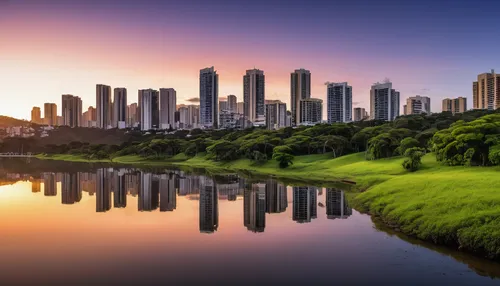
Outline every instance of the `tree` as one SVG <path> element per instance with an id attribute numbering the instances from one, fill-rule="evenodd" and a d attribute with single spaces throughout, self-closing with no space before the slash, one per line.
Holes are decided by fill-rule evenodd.
<path id="1" fill-rule="evenodd" d="M 236 144 L 232 142 L 225 140 L 219 140 L 207 148 L 207 153 L 208 151 L 209 156 L 217 161 L 229 161 L 237 159 L 239 157 L 238 152 L 239 146 Z"/>
<path id="2" fill-rule="evenodd" d="M 348 148 L 349 142 L 345 137 L 336 135 L 328 135 L 326 136 L 322 136 L 319 138 L 323 144 L 323 153 L 326 153 L 326 148 L 330 148 L 332 151 L 335 159 L 337 156 L 342 156 L 344 149 Z"/>
<path id="3" fill-rule="evenodd" d="M 274 148 L 272 158 L 277 161 L 279 162 L 280 169 L 281 168 L 285 168 L 293 164 L 293 162 L 294 156 L 290 153 L 292 153 L 292 149 L 290 147 L 286 146 L 279 146 Z"/>
<path id="4" fill-rule="evenodd" d="M 418 170 L 421 164 L 421 158 L 425 155 L 425 151 L 423 148 L 413 147 L 414 148 L 407 149 L 404 154 L 407 159 L 405 159 L 402 165 L 405 169 L 411 172 L 414 172 Z"/>
<path id="5" fill-rule="evenodd" d="M 418 147 L 420 146 L 420 142 L 412 137 L 405 137 L 401 142 L 399 147 L 398 148 L 398 153 L 402 155 L 404 155 L 406 151 L 407 150 L 411 148 Z"/>

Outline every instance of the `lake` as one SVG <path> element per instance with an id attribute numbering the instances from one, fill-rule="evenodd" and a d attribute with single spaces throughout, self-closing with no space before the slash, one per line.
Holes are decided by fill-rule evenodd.
<path id="1" fill-rule="evenodd" d="M 122 168 L 98 165 L 31 162 L 23 163 L 13 160 L 1 160 L 0 165 L 0 285 L 300 285 L 500 285 L 500 264 L 406 237 L 380 226 L 368 216 L 352 209 L 348 199 L 348 190 L 337 186 L 326 187 L 285 183 L 272 178 L 248 177 L 236 174 L 212 174 L 178 170 Z"/>

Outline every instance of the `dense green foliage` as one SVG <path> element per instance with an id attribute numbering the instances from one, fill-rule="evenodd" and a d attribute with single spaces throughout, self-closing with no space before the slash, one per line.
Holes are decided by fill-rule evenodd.
<path id="1" fill-rule="evenodd" d="M 132 155 L 139 155 L 144 158 L 158 160 L 184 154 L 189 157 L 205 152 L 211 160 L 218 161 L 229 161 L 245 158 L 261 164 L 271 159 L 278 160 L 283 169 L 292 163 L 294 156 L 329 153 L 334 158 L 348 154 L 365 151 L 365 159 L 374 160 L 396 156 L 403 156 L 409 148 L 423 148 L 424 152 L 435 150 L 439 160 L 452 165 L 471 164 L 491 165 L 500 162 L 500 152 L 497 121 L 500 115 L 487 111 L 471 111 L 462 114 L 440 113 L 439 114 L 402 116 L 392 122 L 368 121 L 349 123 L 320 124 L 310 127 L 301 126 L 296 128 L 289 127 L 274 131 L 258 128 L 251 128 L 243 130 L 207 130 L 195 129 L 190 131 L 182 130 L 165 134 L 160 132 L 130 140 L 119 145 L 92 145 L 75 142 L 69 144 L 45 146 L 45 154 L 72 154 L 91 159 L 101 159 Z M 283 146 L 287 147 L 288 152 L 281 152 Z M 409 170 L 414 169 L 410 163 Z"/>
<path id="2" fill-rule="evenodd" d="M 417 171 L 419 168 L 421 164 L 421 159 L 425 154 L 425 150 L 422 148 L 417 147 L 413 147 L 406 150 L 404 154 L 406 158 L 402 165 L 407 170 L 411 172 Z"/>

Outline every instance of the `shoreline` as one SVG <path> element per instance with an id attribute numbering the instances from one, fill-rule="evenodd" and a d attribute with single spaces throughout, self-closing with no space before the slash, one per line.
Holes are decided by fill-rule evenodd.
<path id="1" fill-rule="evenodd" d="M 453 167 L 440 165 L 435 159 L 433 154 L 427 154 L 422 161 L 422 169 L 413 173 L 406 172 L 401 165 L 403 158 L 391 158 L 365 162 L 363 154 L 357 153 L 333 159 L 331 155 L 309 155 L 296 157 L 293 165 L 285 169 L 280 169 L 275 161 L 269 161 L 263 164 L 257 164 L 247 159 L 241 159 L 229 162 L 216 162 L 205 159 L 202 155 L 191 158 L 177 156 L 162 160 L 149 160 L 136 156 L 117 157 L 112 160 L 89 160 L 72 155 L 37 156 L 37 159 L 76 162 L 99 163 L 156 167 L 181 167 L 196 168 L 214 171 L 231 171 L 255 175 L 272 176 L 284 181 L 288 180 L 321 186 L 338 185 L 342 180 L 355 181 L 356 185 L 350 185 L 349 199 L 353 207 L 359 211 L 380 219 L 386 226 L 407 236 L 438 245 L 446 246 L 481 257 L 497 261 L 500 259 L 500 194 L 496 195 L 495 185 L 500 186 L 499 167 Z"/>

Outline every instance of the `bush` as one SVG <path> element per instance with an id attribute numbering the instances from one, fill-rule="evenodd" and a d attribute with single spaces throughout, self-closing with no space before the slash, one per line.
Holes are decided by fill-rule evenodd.
<path id="1" fill-rule="evenodd" d="M 417 171 L 420 167 L 421 163 L 421 159 L 425 154 L 425 150 L 422 148 L 415 147 L 409 149 L 405 151 L 405 157 L 407 157 L 403 163 L 402 166 L 407 170 L 411 172 L 413 172 Z"/>
<path id="2" fill-rule="evenodd" d="M 274 148 L 273 150 L 273 154 L 272 158 L 277 161 L 279 162 L 280 169 L 281 168 L 285 168 L 293 164 L 293 162 L 294 156 L 290 153 L 292 153 L 292 149 L 289 147 L 285 145 L 286 146 L 279 146 Z"/>

